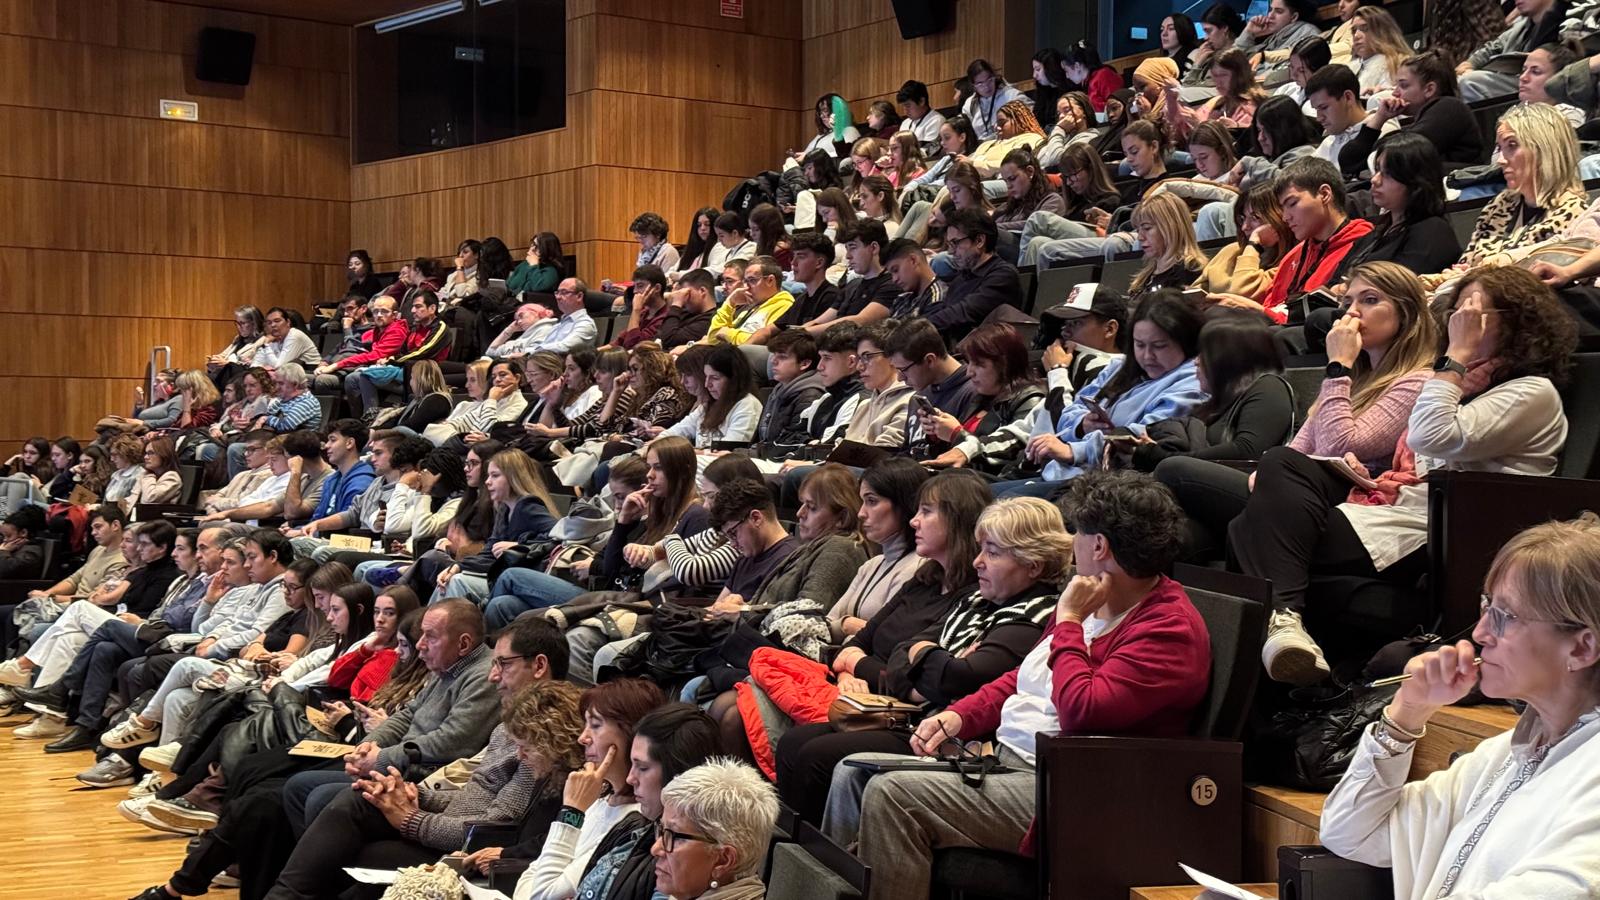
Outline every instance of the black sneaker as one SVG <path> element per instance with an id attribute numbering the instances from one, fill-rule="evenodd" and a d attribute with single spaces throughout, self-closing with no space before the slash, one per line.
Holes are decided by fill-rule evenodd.
<path id="1" fill-rule="evenodd" d="M 25 687 L 12 688 L 11 692 L 17 700 L 35 711 L 66 718 L 70 699 L 65 685 L 59 682 L 43 688 Z"/>
<path id="2" fill-rule="evenodd" d="M 130 900 L 181 900 L 175 895 L 171 894 L 165 889 L 165 885 L 156 885 L 149 888 L 132 898 Z"/>

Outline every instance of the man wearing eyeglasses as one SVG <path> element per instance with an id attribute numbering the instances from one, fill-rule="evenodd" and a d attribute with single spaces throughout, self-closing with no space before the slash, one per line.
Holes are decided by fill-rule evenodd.
<path id="1" fill-rule="evenodd" d="M 314 388 L 335 392 L 341 385 L 344 373 L 359 367 L 369 365 L 397 354 L 405 344 L 410 328 L 402 317 L 397 315 L 397 305 L 394 299 L 381 295 L 368 304 L 366 309 L 371 318 L 371 327 L 358 337 L 354 332 L 360 326 L 347 317 L 345 321 L 345 343 L 333 360 L 317 366 L 315 370 Z"/>
<path id="2" fill-rule="evenodd" d="M 310 825 L 268 896 L 275 898 L 323 897 L 331 885 L 345 883 L 340 868 L 355 859 L 382 852 L 384 868 L 435 862 L 441 854 L 457 851 L 470 840 L 472 823 L 498 826 L 549 823 L 561 805 L 560 791 L 545 790 L 545 780 L 518 759 L 519 747 L 505 723 L 515 713 L 517 701 L 528 702 L 523 690 L 537 682 L 564 681 L 568 671 L 568 648 L 563 634 L 544 619 L 524 614 L 501 632 L 493 646 L 487 677 L 500 697 L 501 721 L 493 730 L 469 781 L 458 789 L 441 790 L 408 784 L 396 774 L 369 775 L 356 782 L 357 790 L 341 792 Z M 468 863 L 483 872 L 505 850 L 496 846 L 473 853 Z M 510 856 L 537 858 L 540 846 L 513 849 Z"/>
<path id="3" fill-rule="evenodd" d="M 705 343 L 723 342 L 738 345 L 748 343 L 754 334 L 783 315 L 794 302 L 794 297 L 782 287 L 782 268 L 772 257 L 757 257 L 746 266 L 742 285 L 732 290 L 713 318 Z"/>
<path id="4" fill-rule="evenodd" d="M 779 519 L 770 492 L 764 482 L 741 477 L 721 486 L 712 504 L 709 521 L 740 554 L 718 599 L 708 610 L 711 615 L 736 616 L 749 609 L 749 603 L 768 576 L 801 546 L 798 539 L 788 533 Z"/>
<path id="5" fill-rule="evenodd" d="M 550 330 L 540 339 L 522 345 L 522 353 L 529 355 L 542 351 L 552 352 L 563 356 L 581 347 L 594 347 L 598 331 L 595 323 L 585 307 L 586 284 L 578 278 L 567 278 L 558 285 L 555 296 L 560 316 Z"/>
<path id="6" fill-rule="evenodd" d="M 1020 308 L 1023 300 L 1019 275 L 1015 266 L 994 254 L 999 233 L 992 219 L 979 210 L 955 210 L 947 215 L 946 241 L 957 270 L 942 301 L 926 310 L 926 317 L 951 344 L 957 343 L 998 307 L 1007 304 Z"/>

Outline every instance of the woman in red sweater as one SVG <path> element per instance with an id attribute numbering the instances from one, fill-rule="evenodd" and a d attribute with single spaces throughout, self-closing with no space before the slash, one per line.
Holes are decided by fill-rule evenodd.
<path id="1" fill-rule="evenodd" d="M 340 636 L 328 681 L 330 686 L 349 689 L 351 700 L 366 703 L 384 683 L 399 659 L 397 631 L 400 620 L 419 604 L 414 592 L 402 586 L 392 586 L 374 599 L 371 586 L 354 581 L 337 589 L 330 601 L 329 620 Z M 348 650 L 356 636 L 369 632 L 367 636 Z"/>
<path id="2" fill-rule="evenodd" d="M 1095 472 L 1075 478 L 1063 503 L 1073 540 L 1077 574 L 1062 595 L 1047 634 L 1017 668 L 921 723 L 911 741 L 914 754 L 954 756 L 962 741 L 995 735 L 1001 761 L 1013 771 L 988 775 L 981 791 L 966 789 L 953 771 L 907 771 L 878 774 L 859 793 L 859 856 L 874 871 L 872 898 L 927 896 L 935 848 L 965 846 L 1033 853 L 1031 827 L 1036 802 L 1034 766 L 1036 733 L 1105 734 L 1164 737 L 1183 735 L 1207 690 L 1211 649 L 1205 624 L 1180 585 L 1161 574 L 1178 556 L 1180 512 L 1170 493 L 1148 476 L 1127 472 Z M 836 840 L 851 837 L 850 781 L 835 775 L 825 827 Z"/>

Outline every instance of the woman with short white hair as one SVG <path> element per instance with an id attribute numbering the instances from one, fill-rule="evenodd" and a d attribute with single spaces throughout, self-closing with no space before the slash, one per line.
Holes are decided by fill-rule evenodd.
<path id="1" fill-rule="evenodd" d="M 776 822 L 779 804 L 775 790 L 754 768 L 730 759 L 714 759 L 677 775 L 661 793 L 662 815 L 658 821 L 652 854 L 656 859 L 656 892 L 679 900 L 761 900 L 766 894 L 758 873 Z"/>
<path id="2" fill-rule="evenodd" d="M 1393 868 L 1395 898 L 1490 897 L 1588 898 L 1600 887 L 1600 649 L 1600 519 L 1587 512 L 1575 521 L 1545 523 L 1523 531 L 1501 548 L 1486 575 L 1481 617 L 1469 640 L 1420 655 L 1407 664 L 1408 679 L 1362 737 L 1345 776 L 1328 798 L 1321 817 L 1321 840 L 1330 850 L 1357 861 Z M 1528 705 L 1514 729 L 1489 739 L 1423 781 L 1407 782 L 1415 748 L 1433 714 L 1464 697 L 1476 685 L 1486 697 L 1521 700 Z"/>

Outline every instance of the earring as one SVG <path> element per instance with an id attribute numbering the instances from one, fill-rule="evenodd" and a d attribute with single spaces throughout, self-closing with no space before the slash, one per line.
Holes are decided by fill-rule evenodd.
<path id="1" fill-rule="evenodd" d="M 719 884 L 717 880 L 714 879 L 710 881 L 709 886 L 710 889 L 715 889 L 719 887 Z"/>

